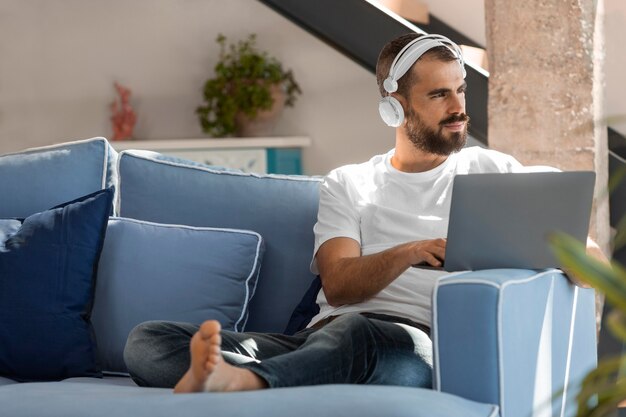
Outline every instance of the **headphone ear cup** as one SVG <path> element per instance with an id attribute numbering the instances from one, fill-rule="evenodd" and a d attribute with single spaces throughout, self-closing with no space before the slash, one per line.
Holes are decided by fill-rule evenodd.
<path id="1" fill-rule="evenodd" d="M 400 102 L 395 98 L 391 96 L 387 96 L 382 98 L 379 102 L 379 112 L 382 119 L 388 126 L 393 127 L 397 127 L 401 126 L 404 120 L 404 111 L 402 106 Z"/>

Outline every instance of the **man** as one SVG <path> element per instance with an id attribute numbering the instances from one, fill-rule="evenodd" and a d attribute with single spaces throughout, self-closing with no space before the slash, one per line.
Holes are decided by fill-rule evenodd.
<path id="1" fill-rule="evenodd" d="M 321 277 L 322 289 L 317 299 L 320 309 L 307 328 L 292 336 L 221 331 L 218 321 L 206 321 L 201 327 L 169 323 L 150 323 L 138 326 L 130 335 L 124 356 L 132 376 L 140 385 L 159 385 L 152 376 L 150 368 L 180 377 L 174 392 L 237 391 L 276 387 L 330 383 L 370 383 L 427 387 L 431 386 L 432 348 L 429 336 L 431 317 L 430 297 L 435 282 L 444 272 L 411 267 L 422 262 L 439 267 L 445 256 L 447 226 L 453 176 L 459 174 L 514 171 L 522 167 L 514 158 L 491 150 L 464 147 L 469 118 L 465 113 L 465 74 L 460 48 L 444 37 L 407 34 L 392 41 L 382 49 L 377 66 L 377 79 L 382 96 L 380 114 L 388 124 L 396 127 L 395 149 L 362 164 L 346 166 L 332 171 L 321 186 L 318 221 L 315 227 L 315 254 L 311 267 Z M 160 361 L 145 354 L 147 345 L 154 351 L 154 343 L 158 344 Z M 191 351 L 191 364 L 188 358 L 188 343 Z"/>

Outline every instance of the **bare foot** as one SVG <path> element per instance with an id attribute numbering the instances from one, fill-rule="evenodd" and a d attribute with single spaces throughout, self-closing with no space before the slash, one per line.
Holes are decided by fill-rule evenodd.
<path id="1" fill-rule="evenodd" d="M 250 370 L 233 366 L 224 361 L 221 354 L 221 328 L 218 321 L 210 320 L 203 323 L 198 331 L 192 338 L 190 343 L 191 359 L 190 368 L 173 389 L 175 393 L 204 392 L 202 391 L 221 392 L 240 391 L 267 388 L 266 382 Z"/>

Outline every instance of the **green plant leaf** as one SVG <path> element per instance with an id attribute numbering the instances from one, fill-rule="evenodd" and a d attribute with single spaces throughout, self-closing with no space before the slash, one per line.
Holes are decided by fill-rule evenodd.
<path id="1" fill-rule="evenodd" d="M 619 221 L 619 222 L 616 229 L 617 231 L 616 235 L 615 235 L 613 243 L 615 250 L 619 249 L 625 246 L 626 244 L 626 216 Z"/>
<path id="2" fill-rule="evenodd" d="M 620 376 L 619 369 L 625 365 L 626 358 L 620 357 L 613 357 L 600 362 L 597 368 L 589 373 L 585 378 L 582 384 L 582 387 L 577 397 L 578 407 L 578 411 L 577 416 L 582 417 L 599 416 L 605 416 L 614 411 L 618 404 L 626 398 L 626 379 Z"/>
<path id="3" fill-rule="evenodd" d="M 573 238 L 565 234 L 559 233 L 550 237 L 551 246 L 558 260 L 564 268 L 572 273 L 579 279 L 585 282 L 604 293 L 607 299 L 613 306 L 626 313 L 626 271 L 622 266 L 615 262 L 613 262 L 609 265 L 587 255 L 585 245 Z"/>
<path id="4" fill-rule="evenodd" d="M 605 385 L 597 388 L 597 394 L 592 398 L 589 399 L 592 406 L 587 408 L 587 412 L 579 412 L 578 416 L 601 417 L 612 415 L 615 411 L 620 403 L 626 399 L 626 381 L 616 382 L 609 385 Z"/>
<path id="5" fill-rule="evenodd" d="M 626 343 L 626 315 L 622 312 L 618 310 L 614 310 L 610 312 L 606 319 L 606 323 L 609 328 L 613 334 L 620 340 Z"/>

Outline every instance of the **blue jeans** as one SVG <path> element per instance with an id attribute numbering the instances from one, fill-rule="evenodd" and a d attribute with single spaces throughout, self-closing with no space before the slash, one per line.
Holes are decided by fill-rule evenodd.
<path id="1" fill-rule="evenodd" d="M 432 343 L 427 333 L 428 329 L 402 324 L 405 320 L 390 316 L 367 314 L 344 314 L 319 329 L 305 329 L 291 336 L 276 334 L 222 332 L 222 355 L 228 363 L 249 369 L 265 380 L 269 387 L 281 387 L 324 384 L 348 383 L 432 387 Z M 124 353 L 125 362 L 134 381 L 140 386 L 173 387 L 190 367 L 189 341 L 199 326 L 184 323 L 152 321 L 141 324 L 130 333 Z"/>

